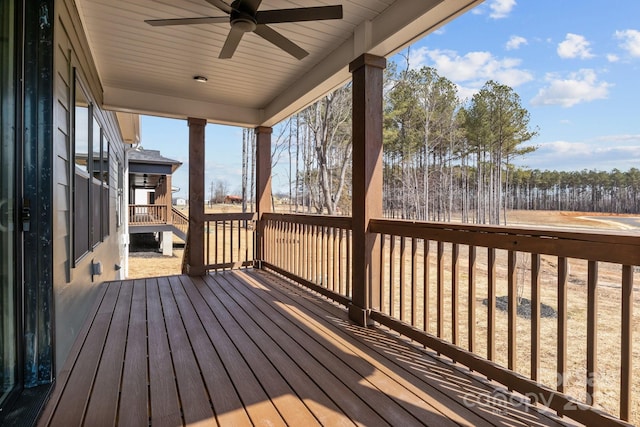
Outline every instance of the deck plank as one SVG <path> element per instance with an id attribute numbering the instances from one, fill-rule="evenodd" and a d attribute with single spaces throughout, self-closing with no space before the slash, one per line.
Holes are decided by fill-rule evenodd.
<path id="1" fill-rule="evenodd" d="M 188 302 L 185 297 L 186 290 L 183 288 L 185 283 L 190 283 L 190 278 L 185 276 L 180 278 L 170 278 L 169 283 L 176 298 L 185 326 L 189 333 L 190 343 L 199 366 L 213 406 L 213 410 L 220 425 L 247 426 L 251 425 L 250 419 L 221 360 L 218 355 L 212 340 L 208 336 L 204 324 L 208 325 L 206 329 L 215 327 L 208 320 L 205 314 L 207 309 L 203 307 L 203 302 L 197 297 Z"/>
<path id="2" fill-rule="evenodd" d="M 147 357 L 148 351 L 146 333 L 146 305 L 145 280 L 135 280 L 133 290 L 126 345 L 122 378 L 121 395 L 118 416 L 118 420 L 122 425 L 141 426 L 148 425 L 149 419 L 147 375 Z"/>
<path id="3" fill-rule="evenodd" d="M 345 340 L 336 340 L 327 335 L 325 330 L 317 319 L 295 313 L 294 308 L 289 306 L 285 315 L 278 309 L 272 293 L 257 292 L 258 294 L 245 294 L 245 303 L 253 305 L 266 316 L 272 319 L 280 329 L 304 341 L 311 354 L 316 355 L 325 366 L 330 366 L 334 374 L 347 381 L 348 387 L 365 401 L 371 402 L 374 409 L 391 425 L 415 425 L 419 424 L 451 426 L 458 425 L 453 420 L 446 418 L 435 408 L 395 382 L 376 368 L 369 358 L 360 358 L 351 351 Z M 228 279 L 236 283 L 235 290 L 241 293 L 251 290 L 247 289 L 248 282 L 242 283 L 233 277 Z M 263 303 L 258 302 L 261 298 Z"/>
<path id="4" fill-rule="evenodd" d="M 225 286 L 224 282 L 216 281 L 215 286 L 212 282 L 207 285 L 207 291 L 211 292 L 217 300 L 215 313 L 221 313 L 220 319 L 226 327 L 235 321 L 249 341 L 242 342 L 243 348 L 238 349 L 252 358 L 247 361 L 253 366 L 262 366 L 262 359 L 268 363 L 268 376 L 260 371 L 259 380 L 263 385 L 289 425 L 315 425 L 319 424 L 342 426 L 348 425 L 353 426 L 353 422 L 341 412 L 337 406 L 328 397 L 295 363 L 287 353 L 262 330 L 274 328 L 267 318 L 261 325 L 255 324 L 251 318 L 238 307 L 228 303 L 223 292 L 215 292 Z M 274 387 L 273 381 L 281 383 L 279 387 Z M 209 301 L 215 303 L 214 299 L 209 296 Z M 304 420 L 298 417 L 305 415 Z M 235 330 L 230 328 L 229 333 Z M 201 284 L 200 290 L 204 290 Z M 241 332 L 235 328 L 237 333 Z"/>
<path id="5" fill-rule="evenodd" d="M 151 425 L 165 427 L 181 426 L 183 422 L 177 389 L 176 378 L 162 308 L 158 286 L 161 280 L 153 279 L 146 279 L 147 306 L 148 342 L 149 353 L 148 357 L 149 373 L 149 401 L 151 416 Z"/>
<path id="6" fill-rule="evenodd" d="M 219 301 L 216 305 L 209 307 L 241 356 L 275 407 L 288 425 L 298 425 L 309 426 L 318 425 L 317 420 L 295 393 L 279 372 L 275 369 L 270 361 L 270 356 L 280 350 L 274 345 L 261 348 L 252 341 L 244 329 L 245 325 L 241 325 L 231 313 L 232 309 Z M 213 298 L 209 298 L 208 302 L 215 304 Z M 210 291 L 209 287 L 200 290 Z M 198 294 L 199 299 L 205 295 Z M 185 281 L 191 282 L 191 279 Z"/>
<path id="7" fill-rule="evenodd" d="M 124 281 L 121 285 L 112 320 L 107 335 L 105 346 L 95 380 L 95 385 L 87 409 L 85 420 L 85 425 L 98 425 L 107 420 L 114 420 L 117 414 L 120 391 L 120 383 L 122 376 L 122 361 L 124 356 L 133 290 L 133 281 Z"/>
<path id="8" fill-rule="evenodd" d="M 184 324 L 178 308 L 169 282 L 177 277 L 173 276 L 168 279 L 159 279 L 160 294 L 173 361 L 184 419 L 186 425 L 194 424 L 215 426 L 216 423 L 209 396 L 205 385 Z"/>
<path id="9" fill-rule="evenodd" d="M 228 374 L 232 380 L 234 387 L 241 398 L 254 425 L 265 425 L 282 426 L 286 424 L 253 374 L 251 370 L 233 344 L 233 340 L 228 336 L 213 313 L 209 310 L 201 306 L 199 311 L 203 324 L 207 325 L 207 333 L 211 342 L 215 343 L 215 348 Z"/>
<path id="10" fill-rule="evenodd" d="M 317 357 L 306 345 L 306 341 L 301 342 L 280 329 L 274 322 L 274 318 L 269 318 L 257 311 L 252 313 L 251 317 L 255 319 L 256 327 L 260 328 L 270 336 L 280 347 L 285 355 L 289 355 L 296 365 L 329 396 L 342 411 L 358 425 L 371 425 L 380 426 L 388 424 L 367 402 L 363 400 L 346 385 L 343 379 L 334 374 L 336 368 L 330 364 L 322 363 Z M 219 293 L 220 289 L 211 284 L 212 278 L 205 278 L 213 290 Z"/>
<path id="11" fill-rule="evenodd" d="M 269 283 L 269 293 L 279 292 L 277 299 L 287 303 L 295 301 L 296 307 L 303 307 L 316 314 L 319 318 L 328 320 L 327 325 L 333 325 L 328 334 L 345 337 L 358 349 L 357 353 L 358 357 L 367 358 L 373 354 L 386 358 L 391 364 L 375 365 L 381 369 L 388 369 L 388 374 L 403 382 L 404 386 L 418 393 L 422 390 L 428 390 L 424 395 L 431 403 L 440 402 L 438 407 L 459 423 L 464 423 L 459 418 L 462 413 L 472 425 L 495 425 L 503 422 L 509 425 L 538 426 L 556 426 L 565 425 L 554 416 L 548 417 L 550 410 L 541 411 L 526 404 L 508 406 L 493 394 L 497 390 L 508 395 L 506 390 L 487 383 L 470 371 L 464 372 L 445 363 L 434 354 L 407 345 L 398 339 L 375 328 L 362 328 L 351 325 L 345 312 L 336 306 L 311 295 L 307 291 L 267 273 L 248 270 L 237 275 L 254 278 L 254 286 L 265 286 L 264 283 Z M 464 405 L 465 396 L 471 402 L 481 402 L 470 409 Z"/>
<path id="12" fill-rule="evenodd" d="M 51 419 L 51 425 L 66 426 L 77 425 L 83 420 L 87 403 L 90 398 L 94 381 L 106 339 L 107 332 L 113 315 L 119 291 L 119 286 L 110 283 L 105 295 L 99 308 L 87 337 L 81 348 L 78 358 L 65 384 L 58 384 L 64 387 L 64 396 L 60 400 Z"/>
<path id="13" fill-rule="evenodd" d="M 89 312 L 87 320 L 80 330 L 77 338 L 70 350 L 68 358 L 56 379 L 56 384 L 47 403 L 40 416 L 37 425 L 42 426 L 49 424 L 62 397 L 71 374 L 90 332 L 97 314 L 106 294 L 108 287 L 108 283 L 103 283 L 92 308 Z"/>
<path id="14" fill-rule="evenodd" d="M 567 424 L 528 405 L 502 401 L 491 401 L 492 393 L 508 393 L 487 380 L 381 328 L 364 328 L 351 324 L 343 308 L 271 273 L 255 270 L 219 272 L 202 277 L 176 276 L 107 283 L 74 348 L 39 422 L 40 426 L 104 425 L 169 426 L 196 425 L 238 426 L 261 425 L 320 425 L 341 426 L 366 425 L 559 426 Z M 468 397 L 480 400 L 481 404 L 465 405 Z"/>

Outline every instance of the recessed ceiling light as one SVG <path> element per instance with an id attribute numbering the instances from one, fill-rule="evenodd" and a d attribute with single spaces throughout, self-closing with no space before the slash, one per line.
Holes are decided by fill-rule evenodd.
<path id="1" fill-rule="evenodd" d="M 205 83 L 209 80 L 204 76 L 196 75 L 198 76 L 194 76 L 193 79 L 198 82 Z"/>

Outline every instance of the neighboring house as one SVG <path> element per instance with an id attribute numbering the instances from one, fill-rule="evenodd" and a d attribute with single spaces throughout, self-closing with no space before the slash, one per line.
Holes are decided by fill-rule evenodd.
<path id="1" fill-rule="evenodd" d="M 128 230 L 129 234 L 144 233 L 153 233 L 158 241 L 160 249 L 164 255 L 172 256 L 173 238 L 174 232 L 181 240 L 186 240 L 186 226 L 189 222 L 182 213 L 173 209 L 172 196 L 172 174 L 182 163 L 178 161 L 163 157 L 158 150 L 146 150 L 139 147 L 128 151 L 128 163 L 129 219 Z M 126 275 L 128 271 L 128 264 L 124 271 Z"/>
<path id="2" fill-rule="evenodd" d="M 227 204 L 241 204 L 243 200 L 241 196 L 231 195 L 227 195 L 224 200 L 224 203 Z"/>

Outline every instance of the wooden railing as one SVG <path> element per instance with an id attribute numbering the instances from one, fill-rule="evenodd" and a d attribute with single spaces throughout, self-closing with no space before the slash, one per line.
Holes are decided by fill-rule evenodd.
<path id="1" fill-rule="evenodd" d="M 618 413 L 621 419 L 629 421 L 633 407 L 632 376 L 633 281 L 640 264 L 640 237 L 612 234 L 545 231 L 531 229 L 426 223 L 376 219 L 370 222 L 370 231 L 381 235 L 380 308 L 372 313 L 373 320 L 392 328 L 444 355 L 521 393 L 533 400 L 587 425 L 615 425 L 620 421 L 595 409 L 604 394 L 618 394 L 618 407 L 606 407 L 607 412 Z"/>
<path id="2" fill-rule="evenodd" d="M 149 204 L 143 205 L 137 204 L 135 205 L 129 205 L 129 224 L 134 226 L 139 225 L 148 225 L 167 224 L 167 205 L 157 205 Z"/>
<path id="3" fill-rule="evenodd" d="M 220 214 L 205 214 L 204 221 L 204 242 L 205 270 L 214 270 L 234 269 L 244 267 L 253 266 L 255 250 L 255 235 L 256 213 L 222 213 Z"/>
<path id="4" fill-rule="evenodd" d="M 380 236 L 380 276 L 373 279 L 372 300 L 380 302 L 372 307 L 370 318 L 493 380 L 521 393 L 524 397 L 587 425 L 624 425 L 638 409 L 631 390 L 640 386 L 640 380 L 633 376 L 634 280 L 640 273 L 640 236 L 605 233 L 572 232 L 493 226 L 484 226 L 374 219 L 369 222 L 369 232 Z M 347 306 L 352 302 L 352 219 L 347 217 L 337 217 L 265 213 L 262 217 L 264 229 L 263 259 L 254 261 Z M 205 241 L 207 270 L 253 265 L 255 214 L 217 214 L 206 216 Z M 602 397 L 614 395 L 613 404 Z M 605 412 L 618 414 L 620 419 L 610 416 Z"/>
<path id="5" fill-rule="evenodd" d="M 267 267 L 308 286 L 346 305 L 349 303 L 351 295 L 351 217 L 274 214 L 270 213 L 262 215 L 265 222 L 264 262 Z"/>
<path id="6" fill-rule="evenodd" d="M 188 231 L 189 225 L 189 220 L 187 216 L 182 212 L 174 207 L 172 209 L 172 224 L 186 236 Z"/>

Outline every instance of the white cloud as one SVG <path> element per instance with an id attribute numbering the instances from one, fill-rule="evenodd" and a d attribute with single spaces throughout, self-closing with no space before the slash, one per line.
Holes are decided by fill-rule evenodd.
<path id="1" fill-rule="evenodd" d="M 491 11 L 489 16 L 494 19 L 498 19 L 505 18 L 509 15 L 512 10 L 516 5 L 516 0 L 494 0 L 488 5 Z"/>
<path id="2" fill-rule="evenodd" d="M 588 69 L 583 69 L 577 72 L 572 73 L 566 78 L 560 78 L 556 75 L 552 74 L 548 74 L 546 78 L 549 86 L 540 89 L 536 96 L 531 100 L 532 105 L 559 105 L 565 107 L 570 107 L 580 103 L 593 101 L 599 99 L 606 99 L 609 93 L 610 83 L 598 81 L 595 71 Z"/>
<path id="3" fill-rule="evenodd" d="M 512 35 L 504 47 L 508 50 L 515 50 L 519 49 L 522 45 L 526 45 L 528 42 L 526 38 L 520 36 Z"/>
<path id="4" fill-rule="evenodd" d="M 497 58 L 489 52 L 477 51 L 468 53 L 462 56 L 455 51 L 438 49 L 430 50 L 425 47 L 410 51 L 410 63 L 413 67 L 418 68 L 425 65 L 432 66 L 437 69 L 439 74 L 446 77 L 459 85 L 461 97 L 474 93 L 488 80 L 494 80 L 502 84 L 514 87 L 533 80 L 533 76 L 529 71 L 518 68 L 521 63 L 521 59 L 511 58 Z"/>
<path id="5" fill-rule="evenodd" d="M 445 27 L 440 27 L 431 34 L 438 35 L 443 35 L 447 32 L 446 31 Z"/>
<path id="6" fill-rule="evenodd" d="M 500 19 L 508 17 L 508 16 L 516 5 L 516 0 L 491 0 L 487 2 L 476 7 L 471 10 L 471 13 L 477 15 L 483 15 L 487 13 L 487 6 L 489 10 L 488 12 L 490 18 L 495 19 Z"/>
<path id="7" fill-rule="evenodd" d="M 620 59 L 617 55 L 613 54 L 607 54 L 607 56 L 606 57 L 609 62 L 614 63 L 619 61 Z"/>
<path id="8" fill-rule="evenodd" d="M 557 48 L 557 52 L 560 57 L 565 59 L 572 58 L 588 59 L 594 56 L 590 50 L 590 44 L 584 36 L 571 33 L 568 33 L 564 41 L 560 43 Z"/>
<path id="9" fill-rule="evenodd" d="M 515 160 L 518 165 L 525 165 L 533 169 L 562 170 L 568 171 L 572 170 L 591 169 L 609 171 L 616 168 L 624 171 L 636 166 L 640 158 L 640 135 L 613 135 L 599 137 L 592 140 L 578 141 L 550 141 L 537 144 L 538 149 L 524 158 Z"/>
<path id="10" fill-rule="evenodd" d="M 625 50 L 633 57 L 640 57 L 640 31 L 636 30 L 629 29 L 622 31 L 616 31 L 615 36 L 617 39 L 622 40 L 620 47 Z"/>

